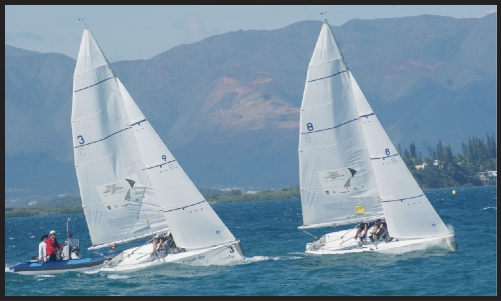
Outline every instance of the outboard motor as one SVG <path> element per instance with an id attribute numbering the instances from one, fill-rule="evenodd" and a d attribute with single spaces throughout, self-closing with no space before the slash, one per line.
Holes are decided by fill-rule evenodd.
<path id="1" fill-rule="evenodd" d="M 70 258 L 70 247 L 71 246 L 68 245 L 64 246 L 61 254 L 61 260 L 69 260 Z"/>

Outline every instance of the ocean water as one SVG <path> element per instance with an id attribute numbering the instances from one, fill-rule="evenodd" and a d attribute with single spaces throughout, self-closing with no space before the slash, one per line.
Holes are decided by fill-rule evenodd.
<path id="1" fill-rule="evenodd" d="M 443 295 L 497 295 L 497 199 L 495 186 L 484 187 L 457 188 L 457 194 L 452 196 L 452 189 L 429 190 L 425 193 L 445 223 L 454 229 L 459 248 L 456 253 L 436 248 L 389 254 L 365 253 L 340 255 L 308 256 L 304 254 L 305 244 L 314 241 L 312 237 L 297 229 L 301 224 L 301 208 L 299 199 L 225 204 L 214 204 L 214 209 L 236 238 L 240 240 L 247 257 L 243 262 L 229 266 L 194 267 L 172 263 L 168 263 L 140 271 L 126 274 L 100 273 L 90 274 L 71 272 L 58 276 L 30 276 L 8 272 L 8 267 L 27 260 L 36 254 L 41 236 L 53 229 L 65 236 L 67 219 L 71 217 L 70 230 L 80 241 L 84 256 L 94 255 L 85 248 L 91 245 L 83 214 L 69 214 L 5 219 L 5 295 L 226 295 Z M 308 231 L 317 237 L 329 232 L 331 228 Z"/>

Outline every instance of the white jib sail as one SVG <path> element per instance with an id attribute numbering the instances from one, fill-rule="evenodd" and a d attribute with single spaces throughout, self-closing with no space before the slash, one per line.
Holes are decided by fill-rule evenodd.
<path id="1" fill-rule="evenodd" d="M 383 213 L 378 190 L 367 147 L 352 89 L 349 75 L 340 51 L 335 41 L 329 25 L 326 21 L 322 27 L 318 40 L 309 65 L 300 114 L 299 159 L 300 182 L 303 224 L 299 229 L 347 224 L 383 217 Z"/>
<path id="2" fill-rule="evenodd" d="M 350 71 L 349 73 L 361 120 L 378 185 L 388 229 L 393 237 L 404 238 L 423 238 L 451 234 L 415 180 L 389 138 L 370 106 Z"/>
<path id="3" fill-rule="evenodd" d="M 159 137 L 120 81 L 118 81 L 121 93 L 123 95 L 126 108 L 131 121 L 131 126 L 136 138 L 149 175 L 158 197 L 159 203 L 162 208 L 177 246 L 189 250 L 205 248 L 235 241 L 235 238 L 204 198 Z"/>
<path id="4" fill-rule="evenodd" d="M 72 128 L 75 166 L 84 211 L 93 247 L 116 241 L 127 241 L 169 229 L 165 217 L 159 210 L 156 193 L 147 172 L 143 170 L 145 166 L 128 118 L 116 79 L 105 57 L 90 31 L 84 30 L 74 74 L 71 124 Z"/>

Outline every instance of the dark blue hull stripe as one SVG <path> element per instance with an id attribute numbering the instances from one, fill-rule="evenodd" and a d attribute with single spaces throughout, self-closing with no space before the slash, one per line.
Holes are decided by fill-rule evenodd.
<path id="1" fill-rule="evenodd" d="M 88 143 L 85 143 L 81 145 L 77 146 L 74 147 L 77 148 L 85 146 L 102 141 L 114 135 L 126 130 L 130 129 L 132 127 L 128 127 L 126 128 L 111 134 L 106 137 L 99 140 Z"/>
<path id="2" fill-rule="evenodd" d="M 332 75 L 325 77 L 312 80 L 311 80 L 307 82 L 312 82 L 328 78 L 333 77 L 340 74 L 344 72 L 346 72 L 346 70 L 342 71 L 341 71 Z"/>
<path id="3" fill-rule="evenodd" d="M 149 167 L 143 169 L 143 170 L 150 169 L 157 167 L 161 167 L 166 164 L 171 163 L 177 161 L 175 160 L 171 160 L 173 161 L 169 161 L 164 163 Z"/>
<path id="4" fill-rule="evenodd" d="M 78 92 L 92 87 L 104 82 L 105 81 L 106 81 L 113 78 L 114 77 L 110 77 L 108 78 L 103 80 L 97 83 L 87 87 L 74 91 L 74 92 Z"/>
<path id="5" fill-rule="evenodd" d="M 386 158 L 397 156 L 399 154 L 393 154 L 395 155 L 390 155 L 382 157 L 374 157 L 376 158 L 372 157 L 369 159 L 373 160 L 383 159 L 384 160 Z"/>
<path id="6" fill-rule="evenodd" d="M 325 131 L 329 130 L 334 129 L 341 126 L 357 120 L 360 118 L 356 118 L 354 119 L 353 119 L 338 125 L 330 128 L 315 131 L 305 132 L 300 134 L 307 134 L 319 132 Z"/>
<path id="7" fill-rule="evenodd" d="M 381 201 L 384 202 L 394 202 L 398 201 L 403 202 L 403 200 L 413 199 L 416 198 L 424 196 L 424 194 L 422 194 L 417 196 L 406 198 L 393 200 Z"/>
<path id="8" fill-rule="evenodd" d="M 203 201 L 189 205 L 188 206 L 180 207 L 178 208 L 165 211 L 164 212 L 164 213 L 174 211 L 183 209 L 181 210 L 184 210 L 186 208 L 197 205 L 198 204 L 200 204 L 207 201 L 205 200 L 203 200 Z"/>
<path id="9" fill-rule="evenodd" d="M 131 127 L 135 125 L 140 125 L 140 123 L 146 121 L 146 119 L 144 119 L 139 121 L 138 121 L 134 123 L 133 123 L 130 125 Z"/>

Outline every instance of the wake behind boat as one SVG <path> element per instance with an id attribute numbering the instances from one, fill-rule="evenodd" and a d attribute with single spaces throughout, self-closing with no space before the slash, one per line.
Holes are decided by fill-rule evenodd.
<path id="1" fill-rule="evenodd" d="M 382 227 L 386 232 L 384 236 L 360 237 L 355 229 L 345 230 L 329 233 L 306 246 L 306 254 L 338 254 L 368 251 L 380 251 L 417 245 L 435 245 L 455 251 L 457 247 L 454 235 L 445 225 L 428 200 L 407 168 L 370 106 L 352 74 L 346 65 L 329 25 L 325 19 L 309 65 L 300 114 L 299 152 L 300 188 L 303 218 L 303 225 L 298 228 L 304 230 L 314 228 L 330 227 L 374 221 L 385 217 L 385 223 Z M 371 233 L 373 229 L 363 230 L 360 234 Z"/>
<path id="2" fill-rule="evenodd" d="M 130 271 L 167 261 L 189 264 L 208 264 L 224 264 L 243 259 L 244 255 L 239 243 L 203 197 L 162 141 L 121 82 L 115 75 L 101 49 L 90 31 L 85 27 L 83 34 L 74 75 L 72 122 L 74 153 L 80 189 L 94 249 L 105 247 L 112 242 L 122 243 L 162 233 L 171 234 L 176 245 L 174 249 L 154 251 L 153 244 L 149 242 L 138 248 L 129 248 L 102 267 L 99 271 Z"/>

